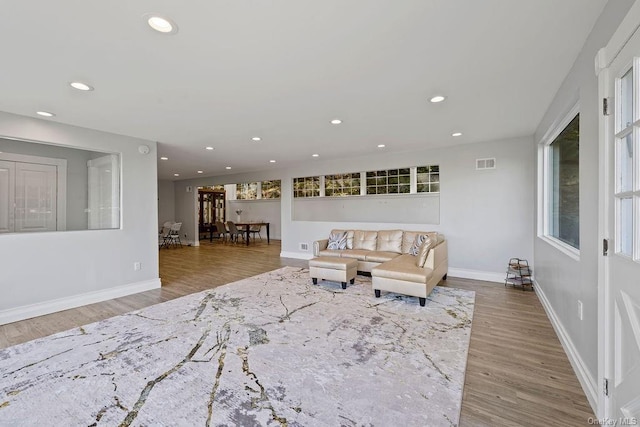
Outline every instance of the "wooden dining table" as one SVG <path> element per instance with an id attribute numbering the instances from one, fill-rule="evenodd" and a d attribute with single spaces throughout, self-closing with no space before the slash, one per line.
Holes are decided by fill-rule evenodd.
<path id="1" fill-rule="evenodd" d="M 246 245 L 249 246 L 250 228 L 253 226 L 261 226 L 259 227 L 265 226 L 266 228 L 267 239 L 267 243 L 270 244 L 270 222 L 237 222 L 235 224 L 238 229 L 242 228 L 245 233 L 245 237 Z"/>

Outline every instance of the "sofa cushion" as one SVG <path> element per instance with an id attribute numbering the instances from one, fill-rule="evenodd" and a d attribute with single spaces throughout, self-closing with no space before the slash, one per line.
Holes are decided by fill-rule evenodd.
<path id="1" fill-rule="evenodd" d="M 433 237 L 427 235 L 421 244 L 421 245 L 416 256 L 415 261 L 417 267 L 423 267 L 426 261 L 429 252 L 432 247 L 436 245 L 437 241 Z"/>
<path id="2" fill-rule="evenodd" d="M 347 230 L 335 229 L 331 231 L 331 234 L 336 233 L 345 232 L 346 234 L 346 249 L 353 249 L 353 242 L 354 230 Z"/>
<path id="3" fill-rule="evenodd" d="M 340 257 L 343 251 L 339 250 L 333 250 L 325 249 L 327 250 L 323 250 L 319 251 L 318 256 L 321 257 Z"/>
<path id="4" fill-rule="evenodd" d="M 328 240 L 328 244 L 327 249 L 334 250 L 342 250 L 346 249 L 347 245 L 347 235 L 345 231 L 339 232 L 331 233 Z"/>
<path id="5" fill-rule="evenodd" d="M 355 230 L 353 240 L 353 249 L 359 249 L 364 250 L 375 251 L 377 244 L 377 231 L 359 230 Z"/>
<path id="6" fill-rule="evenodd" d="M 340 257 L 345 258 L 350 258 L 357 259 L 363 261 L 365 261 L 367 255 L 371 253 L 371 251 L 354 249 L 353 250 L 349 250 L 341 251 Z"/>
<path id="7" fill-rule="evenodd" d="M 402 246 L 403 230 L 384 230 L 378 231 L 377 240 L 377 245 L 376 250 L 379 251 L 401 253 Z"/>
<path id="8" fill-rule="evenodd" d="M 433 270 L 429 268 L 420 268 L 415 265 L 415 257 L 405 254 L 397 257 L 392 260 L 373 268 L 371 273 L 373 277 L 390 278 L 388 279 L 402 280 L 417 283 L 426 283 L 431 277 L 433 273 Z"/>
<path id="9" fill-rule="evenodd" d="M 377 262 L 381 263 L 384 262 L 389 261 L 399 256 L 400 255 L 396 252 L 374 251 L 369 251 L 366 255 L 366 261 L 371 262 Z"/>
<path id="10" fill-rule="evenodd" d="M 419 234 L 425 234 L 425 232 L 411 231 L 404 231 L 403 233 L 403 237 L 401 251 L 404 254 L 408 254 L 412 246 L 415 241 L 416 236 Z"/>

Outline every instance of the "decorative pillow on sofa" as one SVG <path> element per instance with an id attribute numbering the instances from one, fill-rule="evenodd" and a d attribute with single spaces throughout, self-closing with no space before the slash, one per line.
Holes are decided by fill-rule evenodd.
<path id="1" fill-rule="evenodd" d="M 425 240 L 429 238 L 429 234 L 417 234 L 414 241 L 409 251 L 409 254 L 414 256 L 418 256 L 421 246 Z"/>
<path id="2" fill-rule="evenodd" d="M 436 245 L 436 241 L 430 236 L 426 236 L 426 239 L 422 243 L 419 249 L 418 253 L 416 257 L 416 266 L 420 267 L 424 267 L 428 254 L 431 248 Z"/>
<path id="3" fill-rule="evenodd" d="M 347 232 L 339 232 L 337 233 L 331 233 L 328 240 L 328 244 L 327 249 L 334 250 L 342 250 L 346 249 L 347 245 Z"/>

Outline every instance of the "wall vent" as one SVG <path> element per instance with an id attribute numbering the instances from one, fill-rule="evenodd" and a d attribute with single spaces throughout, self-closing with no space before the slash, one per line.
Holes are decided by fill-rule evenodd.
<path id="1" fill-rule="evenodd" d="M 309 250 L 309 246 L 308 243 L 299 243 L 299 249 L 302 251 L 307 251 Z"/>
<path id="2" fill-rule="evenodd" d="M 494 158 L 484 158 L 482 159 L 476 159 L 476 170 L 495 169 L 496 169 L 496 159 Z"/>

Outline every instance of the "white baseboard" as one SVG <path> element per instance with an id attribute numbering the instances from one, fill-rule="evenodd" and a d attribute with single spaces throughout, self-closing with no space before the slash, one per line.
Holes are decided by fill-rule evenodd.
<path id="1" fill-rule="evenodd" d="M 160 278 L 144 281 L 102 290 L 57 299 L 4 310 L 0 311 L 0 325 L 6 324 L 52 313 L 121 297 L 154 289 L 161 288 L 161 283 Z"/>
<path id="2" fill-rule="evenodd" d="M 586 396 L 594 412 L 598 414 L 597 407 L 598 397 L 597 392 L 598 388 L 596 383 L 596 379 L 590 374 L 584 362 L 580 356 L 572 341 L 550 303 L 545 294 L 543 289 L 534 278 L 535 292 L 544 308 L 549 319 L 561 343 Z"/>
<path id="3" fill-rule="evenodd" d="M 309 260 L 313 258 L 313 253 L 292 252 L 282 251 L 281 250 L 280 257 L 299 259 L 302 259 Z"/>
<path id="4" fill-rule="evenodd" d="M 505 277 L 505 273 L 487 272 L 488 271 L 473 270 L 448 267 L 448 276 L 459 278 L 472 279 L 477 280 L 488 281 L 493 282 L 504 283 Z"/>

